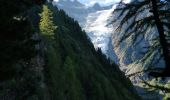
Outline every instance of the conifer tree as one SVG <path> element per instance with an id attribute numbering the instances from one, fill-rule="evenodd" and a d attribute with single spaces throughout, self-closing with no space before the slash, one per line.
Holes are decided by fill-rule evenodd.
<path id="1" fill-rule="evenodd" d="M 41 18 L 40 21 L 39 25 L 40 31 L 43 35 L 51 37 L 52 36 L 53 38 L 56 27 L 53 22 L 53 14 L 51 10 L 49 9 L 47 5 L 43 5 L 43 11 L 40 15 Z"/>
<path id="2" fill-rule="evenodd" d="M 155 63 L 162 59 L 162 56 L 165 61 L 166 67 L 167 68 L 163 72 L 164 75 L 157 74 L 156 76 L 169 76 L 164 74 L 168 73 L 170 64 L 169 63 L 169 53 L 170 53 L 168 49 L 169 49 L 168 45 L 170 28 L 169 18 L 170 14 L 170 7 L 169 5 L 170 1 L 168 0 L 133 0 L 129 3 L 124 3 L 123 0 L 121 0 L 121 1 L 117 7 L 114 12 L 118 14 L 114 21 L 118 21 L 117 18 L 120 18 L 120 22 L 118 28 L 117 26 L 117 31 L 121 32 L 120 39 L 117 45 L 128 39 L 132 40 L 131 41 L 131 44 L 136 45 L 137 45 L 146 37 L 150 36 L 154 34 L 154 38 L 153 36 L 149 41 L 151 45 L 147 47 L 147 51 L 143 53 L 144 55 L 142 59 L 140 61 L 144 63 L 148 61 L 148 63 L 149 63 L 153 66 L 155 65 L 153 59 L 154 61 L 156 57 L 157 58 L 159 59 L 156 59 Z M 158 30 L 156 35 L 153 31 L 154 30 Z M 123 32 L 122 29 L 125 28 L 125 29 Z M 159 58 L 158 57 L 158 55 L 160 55 Z M 126 29 L 125 27 L 126 25 Z M 160 30 L 161 28 L 161 32 Z"/>

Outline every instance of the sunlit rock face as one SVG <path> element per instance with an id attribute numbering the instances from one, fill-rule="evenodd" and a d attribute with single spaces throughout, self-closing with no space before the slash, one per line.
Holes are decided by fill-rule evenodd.
<path id="1" fill-rule="evenodd" d="M 67 14 L 73 18 L 78 21 L 82 28 L 86 31 L 88 36 L 89 36 L 91 40 L 94 45 L 95 48 L 101 48 L 101 49 L 103 52 L 105 54 L 113 60 L 118 64 L 118 60 L 116 55 L 113 50 L 113 45 L 111 45 L 112 43 L 111 39 L 112 29 L 113 27 L 110 25 L 107 24 L 111 21 L 109 19 L 111 18 L 112 12 L 114 9 L 113 5 L 107 6 L 101 6 L 97 3 L 96 3 L 92 6 L 86 6 L 83 4 L 82 4 L 76 0 L 66 0 L 68 1 L 62 0 L 57 0 L 59 1 L 54 1 L 53 4 L 57 6 L 59 9 L 63 9 Z"/>

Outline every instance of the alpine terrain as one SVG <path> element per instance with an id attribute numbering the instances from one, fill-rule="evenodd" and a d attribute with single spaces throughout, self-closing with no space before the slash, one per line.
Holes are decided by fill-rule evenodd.
<path id="1" fill-rule="evenodd" d="M 129 21 L 123 26 L 121 31 L 117 32 L 118 25 L 122 22 L 121 21 L 122 17 L 118 17 L 120 13 L 119 12 L 113 13 L 116 8 L 118 8 L 118 4 L 113 4 L 102 6 L 98 3 L 88 6 L 79 2 L 78 0 L 56 0 L 58 1 L 53 1 L 53 5 L 57 6 L 58 8 L 63 10 L 71 17 L 75 19 L 79 23 L 83 30 L 85 30 L 88 36 L 92 42 L 96 50 L 100 48 L 104 54 L 118 65 L 119 65 L 120 69 L 125 73 L 127 77 L 129 77 L 138 92 L 138 94 L 142 96 L 146 100 L 150 99 L 155 100 L 163 99 L 161 91 L 154 91 L 156 90 L 151 91 L 147 89 L 145 89 L 145 85 L 140 81 L 145 80 L 154 84 L 155 80 L 154 78 L 149 79 L 148 77 L 148 73 L 144 73 L 144 70 L 148 68 L 150 65 L 150 63 L 157 63 L 154 67 L 158 65 L 160 69 L 164 67 L 164 63 L 163 59 L 160 59 L 160 55 L 159 50 L 155 51 L 151 57 L 149 58 L 153 60 L 148 60 L 144 63 L 140 63 L 148 56 L 145 57 L 144 54 L 148 49 L 146 48 L 153 44 L 153 41 L 151 44 L 150 40 L 155 37 L 157 36 L 156 28 L 149 28 L 146 30 L 146 34 L 145 36 L 141 35 L 137 38 L 135 43 L 131 44 L 133 37 L 133 36 L 129 37 L 125 42 L 124 40 L 121 44 L 117 43 L 122 39 L 123 35 L 125 37 L 123 33 L 127 28 L 130 22 L 132 24 L 132 20 Z M 148 11 L 146 11 L 141 13 L 138 17 L 138 19 L 151 15 Z M 130 3 L 134 1 L 132 1 L 127 1 L 124 3 Z M 115 19 L 115 17 L 117 21 L 112 24 Z M 157 61 L 159 58 L 160 60 L 159 62 Z M 134 73 L 138 73 L 134 75 L 133 76 Z M 165 81 L 168 82 L 168 79 Z M 153 56 L 156 55 L 157 53 L 157 56 Z"/>
<path id="2" fill-rule="evenodd" d="M 1 8 L 0 15 L 0 31 L 1 29 L 0 38 L 0 100 L 141 100 L 131 82 L 119 68 L 119 67 L 101 52 L 111 52 L 113 47 L 107 48 L 113 44 L 110 43 L 111 39 L 110 34 L 107 33 L 111 30 L 105 32 L 106 36 L 92 32 L 97 31 L 94 26 L 101 28 L 102 33 L 107 30 L 105 26 L 98 26 L 99 20 L 97 16 L 104 17 L 108 16 L 102 16 L 103 13 L 110 14 L 112 6 L 100 7 L 100 5 L 96 4 L 92 7 L 87 7 L 77 1 L 60 0 L 58 6 L 56 6 L 57 2 L 48 1 L 44 0 L 0 0 L 0 7 Z M 77 17 L 79 22 L 81 20 L 80 24 L 75 20 L 67 15 L 64 10 L 61 10 L 61 7 L 72 11 L 70 15 Z M 81 25 L 85 29 L 89 29 L 88 36 L 84 30 L 80 26 Z M 97 19 L 93 25 L 89 23 L 92 19 Z M 95 49 L 93 43 L 96 43 Z M 88 17 L 88 21 L 84 20 Z M 114 59 L 118 59 L 114 56 Z M 105 24 L 107 23 L 103 20 Z M 91 38 L 87 37 L 91 36 Z"/>

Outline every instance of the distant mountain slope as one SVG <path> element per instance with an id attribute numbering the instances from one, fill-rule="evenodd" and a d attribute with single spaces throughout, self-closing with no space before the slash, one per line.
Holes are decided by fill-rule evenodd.
<path id="1" fill-rule="evenodd" d="M 115 64 L 110 64 L 110 61 L 106 59 L 106 57 L 102 54 L 101 50 L 95 51 L 94 47 L 86 35 L 86 34 L 81 28 L 78 23 L 71 18 L 66 15 L 64 11 L 51 7 L 53 11 L 54 17 L 54 22 L 58 27 L 55 33 L 55 39 L 47 43 L 47 63 L 46 67 L 49 81 L 50 90 L 55 100 L 67 100 L 65 99 L 72 100 L 134 100 L 141 99 L 137 95 L 130 81 L 124 75 Z"/>
<path id="2" fill-rule="evenodd" d="M 109 49 L 114 47 L 111 45 L 109 45 L 111 41 L 110 41 L 112 30 L 112 26 L 107 26 L 107 25 L 109 22 L 109 17 L 111 16 L 111 12 L 113 11 L 112 7 L 113 5 L 108 6 L 104 7 L 101 6 L 97 3 L 90 7 L 88 7 L 78 2 L 77 0 L 73 1 L 67 0 L 68 1 L 60 0 L 57 2 L 53 2 L 53 4 L 57 6 L 59 9 L 63 9 L 67 14 L 79 22 L 80 26 L 87 32 L 87 34 L 90 38 L 96 49 L 97 48 L 101 48 L 102 51 L 109 57 L 116 62 L 118 62 L 118 60 L 113 50 L 111 50 Z"/>

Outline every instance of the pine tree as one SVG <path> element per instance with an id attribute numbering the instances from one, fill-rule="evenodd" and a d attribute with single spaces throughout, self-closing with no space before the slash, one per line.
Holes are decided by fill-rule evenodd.
<path id="1" fill-rule="evenodd" d="M 137 45 L 146 37 L 150 36 L 154 34 L 156 35 L 150 39 L 152 40 L 147 41 L 151 44 L 148 48 L 147 46 L 147 51 L 143 53 L 144 55 L 142 59 L 140 61 L 143 63 L 148 63 L 148 65 L 150 65 L 154 66 L 156 62 L 159 62 L 162 58 L 162 55 L 166 63 L 166 68 L 163 72 L 164 75 L 158 75 L 158 74 L 155 76 L 167 76 L 169 75 L 165 75 L 169 69 L 170 64 L 169 63 L 169 55 L 168 46 L 170 27 L 169 19 L 168 19 L 170 15 L 170 7 L 169 5 L 170 1 L 168 0 L 134 0 L 127 4 L 122 1 L 124 0 L 121 0 L 121 1 L 117 7 L 114 12 L 118 14 L 114 21 L 118 21 L 117 18 L 120 18 L 120 22 L 118 27 L 117 30 L 118 31 L 122 33 L 120 36 L 121 37 L 117 45 L 118 45 L 124 41 L 129 39 L 133 45 Z M 152 33 L 152 30 L 156 30 L 157 28 L 158 32 L 158 34 Z M 122 29 L 125 28 L 125 29 L 123 32 Z M 154 61 L 156 57 L 157 58 L 156 61 Z M 161 53 L 162 54 L 161 56 L 160 54 Z M 159 55 L 159 59 L 158 56 L 159 54 L 160 56 Z M 159 30 L 161 29 L 162 31 Z M 140 38 L 141 37 L 142 37 L 144 38 Z M 125 27 L 126 25 L 126 29 Z"/>
<path id="2" fill-rule="evenodd" d="M 40 30 L 42 34 L 49 37 L 53 37 L 54 35 L 54 34 L 56 27 L 53 22 L 53 14 L 51 10 L 49 9 L 47 5 L 43 5 L 43 11 L 40 15 L 41 19 L 39 25 Z"/>

